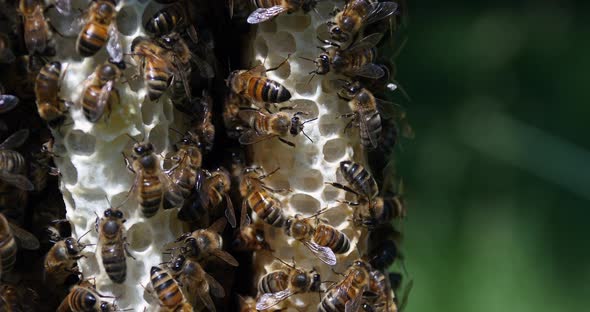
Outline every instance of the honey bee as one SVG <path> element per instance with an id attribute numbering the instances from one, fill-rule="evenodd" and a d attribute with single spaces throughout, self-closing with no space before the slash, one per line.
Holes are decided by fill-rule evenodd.
<path id="1" fill-rule="evenodd" d="M 398 231 L 391 225 L 374 230 L 369 233 L 369 249 L 368 253 L 369 257 L 369 261 L 372 267 L 379 270 L 386 270 L 397 260 L 403 260 L 398 246 L 401 239 L 402 234 Z"/>
<path id="2" fill-rule="evenodd" d="M 4 273 L 11 271 L 16 263 L 16 254 L 19 246 L 24 249 L 31 250 L 35 250 L 39 248 L 40 244 L 37 238 L 31 233 L 8 221 L 4 215 L 5 214 L 0 213 L 0 258 L 1 272 Z M 18 241 L 18 247 L 17 244 L 17 239 Z"/>
<path id="3" fill-rule="evenodd" d="M 329 265 L 335 265 L 337 262 L 335 254 L 336 250 L 340 253 L 346 246 L 346 251 L 349 249 L 350 245 L 348 238 L 344 234 L 330 226 L 324 225 L 319 229 L 322 231 L 317 231 L 316 227 L 311 219 L 317 215 L 306 218 L 299 214 L 287 219 L 285 223 L 285 234 L 301 242 L 319 259 L 323 262 Z M 321 243 L 326 244 L 326 246 L 319 245 Z"/>
<path id="4" fill-rule="evenodd" d="M 301 115 L 307 115 L 303 112 L 298 112 L 291 114 L 281 111 L 273 114 L 267 113 L 254 109 L 243 109 L 238 113 L 238 117 L 251 127 L 244 131 L 239 138 L 240 144 L 248 145 L 257 143 L 261 141 L 276 137 L 283 143 L 295 148 L 295 144 L 282 137 L 290 135 L 295 136 L 301 133 L 312 142 L 311 138 L 304 132 L 304 124 L 318 119 L 314 118 L 304 121 L 301 120 Z"/>
<path id="5" fill-rule="evenodd" d="M 207 229 L 200 229 L 193 232 L 189 232 L 182 235 L 176 240 L 178 242 L 183 241 L 183 253 L 185 256 L 194 257 L 197 259 L 202 259 L 210 255 L 212 255 L 220 259 L 233 266 L 237 266 L 239 265 L 236 259 L 230 254 L 222 250 L 223 240 L 220 234 L 223 230 L 227 222 L 224 218 L 221 218 L 216 221 Z"/>
<path id="6" fill-rule="evenodd" d="M 203 303 L 209 311 L 216 311 L 215 305 L 209 294 L 210 291 L 213 296 L 220 298 L 225 297 L 225 292 L 223 286 L 214 278 L 206 272 L 198 262 L 188 259 L 182 255 L 177 255 L 171 262 L 170 270 L 172 274 L 176 279 L 180 285 L 186 289 L 187 293 L 192 294 L 196 293 Z"/>
<path id="7" fill-rule="evenodd" d="M 80 241 L 88 232 L 80 236 L 78 240 L 74 239 L 73 237 L 61 238 L 57 231 L 49 231 L 52 233 L 50 241 L 54 243 L 54 244 L 48 252 L 45 258 L 44 265 L 44 280 L 49 281 L 61 286 L 71 274 L 82 274 L 78 271 L 77 260 L 85 257 L 81 252 L 89 245 L 80 243 Z"/>
<path id="8" fill-rule="evenodd" d="M 203 89 L 200 104 L 196 113 L 196 121 L 194 121 L 191 130 L 198 136 L 199 140 L 199 144 L 202 150 L 206 152 L 210 152 L 213 147 L 215 136 L 215 127 L 212 121 L 212 115 L 213 99 L 207 90 Z"/>
<path id="9" fill-rule="evenodd" d="M 313 61 L 316 65 L 316 69 L 310 73 L 322 75 L 326 74 L 332 70 L 337 73 L 341 73 L 348 76 L 356 76 L 374 79 L 378 79 L 384 76 L 385 72 L 381 66 L 373 63 L 376 59 L 377 55 L 377 50 L 375 46 L 381 39 L 383 35 L 378 33 L 374 33 L 356 42 L 346 49 L 341 49 L 339 45 L 327 41 L 323 41 L 333 46 L 328 48 L 320 47 L 322 53 Z"/>
<path id="10" fill-rule="evenodd" d="M 263 180 L 267 178 L 276 172 L 278 168 L 266 175 L 261 168 L 254 167 L 243 169 L 240 184 L 240 193 L 243 199 L 241 213 L 241 229 L 250 223 L 250 219 L 247 215 L 247 209 L 250 208 L 265 222 L 275 227 L 283 227 L 286 217 L 283 212 L 281 202 L 271 195 L 273 193 L 279 193 L 286 192 L 287 190 L 271 188 L 265 184 Z"/>
<path id="11" fill-rule="evenodd" d="M 60 172 L 58 168 L 52 166 L 51 164 L 54 156 L 53 149 L 53 137 L 50 140 L 43 144 L 40 152 L 32 154 L 34 160 L 31 163 L 31 179 L 34 185 L 36 191 L 40 191 L 44 190 L 47 184 L 48 175 L 55 176 L 59 176 Z"/>
<path id="12" fill-rule="evenodd" d="M 238 114 L 241 108 L 246 108 L 250 106 L 250 102 L 243 97 L 235 93 L 231 92 L 227 96 L 224 101 L 223 112 L 223 120 L 226 131 L 227 136 L 233 139 L 238 139 L 241 133 L 244 129 L 242 122 L 238 119 Z"/>
<path id="13" fill-rule="evenodd" d="M 260 250 L 272 251 L 271 247 L 265 239 L 264 230 L 261 222 L 254 224 L 250 224 L 241 228 L 237 231 L 234 239 L 232 242 L 232 250 L 239 251 L 262 251 Z"/>
<path id="14" fill-rule="evenodd" d="M 168 59 L 166 50 L 150 39 L 148 38 L 139 36 L 134 39 L 131 46 L 132 54 L 136 61 L 140 65 L 148 91 L 148 97 L 151 101 L 155 101 L 161 97 L 163 93 L 167 90 L 171 83 L 173 78 L 174 66 Z"/>
<path id="15" fill-rule="evenodd" d="M 317 0 L 252 0 L 253 4 L 257 9 L 250 14 L 246 21 L 250 24 L 257 24 L 268 20 L 283 13 L 292 13 L 300 9 L 301 9 L 306 13 L 313 9 L 317 3 Z"/>
<path id="16" fill-rule="evenodd" d="M 77 38 L 76 45 L 76 52 L 83 57 L 89 57 L 95 55 L 106 43 L 108 52 L 113 62 L 121 62 L 123 58 L 123 54 L 115 21 L 117 12 L 115 0 L 93 0 L 88 9 L 86 15 L 85 23 Z"/>
<path id="17" fill-rule="evenodd" d="M 6 34 L 2 32 L 0 32 L 0 63 L 9 64 L 9 63 L 13 63 L 16 59 L 16 57 L 13 52 L 11 47 L 11 43 L 10 40 Z"/>
<path id="18" fill-rule="evenodd" d="M 132 257 L 127 248 L 126 238 L 123 235 L 124 228 L 123 224 L 125 221 L 122 211 L 115 208 L 110 208 L 104 211 L 104 217 L 96 220 L 96 229 L 99 234 L 99 243 L 101 247 L 100 252 L 104 268 L 111 281 L 120 284 L 125 281 L 127 272 L 126 259 L 125 254 Z"/>
<path id="19" fill-rule="evenodd" d="M 344 202 L 354 207 L 353 221 L 356 226 L 362 226 L 366 227 L 370 230 L 374 229 L 379 226 L 389 224 L 393 219 L 404 218 L 406 214 L 405 205 L 403 199 L 400 195 L 396 195 L 389 197 L 377 196 L 372 202 L 362 199 L 357 203 Z"/>
<path id="20" fill-rule="evenodd" d="M 3 283 L 0 287 L 0 311 L 12 312 L 27 311 L 34 311 L 38 300 L 39 296 L 34 290 L 29 288 L 19 287 L 9 284 Z"/>
<path id="21" fill-rule="evenodd" d="M 87 120 L 94 123 L 98 121 L 103 115 L 105 108 L 107 111 L 107 120 L 110 116 L 112 107 L 119 104 L 119 91 L 113 86 L 122 74 L 116 65 L 110 63 L 106 63 L 96 67 L 94 73 L 88 77 L 84 84 L 84 88 L 82 94 L 80 104 Z"/>
<path id="22" fill-rule="evenodd" d="M 343 177 L 349 183 L 350 187 L 338 183 L 326 182 L 335 187 L 365 198 L 371 202 L 379 195 L 379 189 L 377 183 L 367 169 L 358 163 L 347 160 L 341 162 L 339 167 Z"/>
<path id="23" fill-rule="evenodd" d="M 187 199 L 195 189 L 202 162 L 202 155 L 198 146 L 198 139 L 196 135 L 189 131 L 177 145 L 178 150 L 171 158 L 174 164 L 171 168 L 164 172 L 169 178 L 170 186 L 166 191 L 164 195 L 164 208 L 168 209 L 179 206 L 183 200 Z"/>
<path id="24" fill-rule="evenodd" d="M 150 280 L 153 287 L 158 297 L 161 307 L 166 308 L 165 311 L 186 312 L 193 312 L 193 307 L 187 301 L 185 296 L 178 284 L 173 278 L 169 271 L 156 266 L 152 266 L 150 272 L 151 275 Z"/>
<path id="25" fill-rule="evenodd" d="M 251 102 L 260 103 L 271 103 L 275 104 L 287 101 L 291 98 L 291 94 L 288 89 L 278 82 L 270 79 L 266 78 L 266 72 L 273 71 L 281 67 L 288 59 L 288 58 L 276 67 L 268 69 L 265 69 L 263 65 L 259 65 L 249 70 L 236 70 L 231 72 L 226 82 L 231 91 L 245 98 Z"/>
<path id="26" fill-rule="evenodd" d="M 19 2 L 18 11 L 23 18 L 23 22 L 24 32 L 23 30 L 25 44 L 29 54 L 41 54 L 45 52 L 50 45 L 51 35 L 50 28 L 44 16 L 44 10 L 43 3 L 39 0 L 20 0 Z"/>
<path id="27" fill-rule="evenodd" d="M 394 295 L 388 276 L 378 270 L 371 270 L 369 274 L 370 276 L 370 281 L 368 286 L 367 291 L 363 296 L 368 299 L 367 302 L 371 305 L 372 309 L 377 311 L 390 312 L 397 312 L 398 308 L 394 300 Z"/>
<path id="28" fill-rule="evenodd" d="M 348 269 L 343 280 L 339 282 L 328 290 L 323 297 L 318 308 L 318 312 L 341 312 L 358 311 L 362 303 L 362 295 L 369 286 L 370 278 L 369 272 L 371 271 L 370 265 L 366 262 L 362 260 L 356 260 Z"/>
<path id="29" fill-rule="evenodd" d="M 193 42 L 198 42 L 198 38 L 196 30 L 193 25 L 187 6 L 191 4 L 182 1 L 178 1 L 176 2 L 164 7 L 156 12 L 145 22 L 144 27 L 147 32 L 157 37 L 163 36 L 182 29 L 186 30 L 187 33 Z"/>
<path id="30" fill-rule="evenodd" d="M 276 305 L 290 297 L 296 294 L 308 292 L 319 292 L 321 284 L 320 274 L 314 269 L 309 272 L 283 262 L 288 267 L 285 269 L 271 272 L 263 276 L 260 280 L 258 286 L 259 293 L 262 293 L 256 305 L 256 310 L 266 310 Z"/>
<path id="31" fill-rule="evenodd" d="M 104 296 L 97 292 L 94 286 L 89 281 L 85 281 L 77 285 L 75 285 L 64 299 L 56 311 L 59 312 L 66 312 L 70 311 L 75 312 L 87 311 L 98 312 L 112 312 L 119 311 L 115 304 L 104 301 L 100 299 Z"/>
<path id="32" fill-rule="evenodd" d="M 379 2 L 376 0 L 350 0 L 345 5 L 342 11 L 335 10 L 333 19 L 327 22 L 331 39 L 343 43 L 348 42 L 355 37 L 364 26 L 368 25 L 381 20 L 387 18 L 396 12 L 398 6 L 397 3 L 389 1 L 383 2 Z"/>
<path id="33" fill-rule="evenodd" d="M 21 190 L 30 191 L 34 190 L 34 186 L 25 175 L 27 167 L 25 158 L 18 152 L 11 149 L 21 146 L 25 142 L 29 135 L 29 131 L 26 129 L 21 129 L 10 136 L 3 142 L 0 145 L 0 181 L 12 186 L 16 187 Z"/>
<path id="34" fill-rule="evenodd" d="M 161 204 L 165 189 L 166 178 L 161 170 L 159 159 L 154 152 L 154 148 L 152 144 L 148 142 L 136 142 L 133 147 L 132 163 L 123 152 L 123 156 L 128 170 L 135 174 L 135 179 L 130 193 L 134 191 L 144 217 L 149 218 L 153 217 L 158 211 Z"/>
<path id="35" fill-rule="evenodd" d="M 236 218 L 232 202 L 229 194 L 231 185 L 231 178 L 228 171 L 225 168 L 221 167 L 211 172 L 207 170 L 201 170 L 200 174 L 197 179 L 197 188 L 200 189 L 200 197 L 204 207 L 212 208 L 217 207 L 225 200 L 226 207 L 225 212 L 225 216 L 230 224 L 234 229 L 236 226 Z"/>
<path id="36" fill-rule="evenodd" d="M 54 61 L 45 65 L 40 71 L 36 78 L 34 88 L 38 112 L 42 119 L 48 122 L 51 127 L 55 127 L 61 125 L 65 120 L 65 116 L 66 108 L 63 100 L 59 98 L 61 67 L 61 63 Z"/>

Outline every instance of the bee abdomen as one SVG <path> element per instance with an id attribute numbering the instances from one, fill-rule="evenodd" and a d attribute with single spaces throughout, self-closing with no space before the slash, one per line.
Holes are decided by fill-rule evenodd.
<path id="1" fill-rule="evenodd" d="M 347 236 L 343 233 L 328 225 L 323 224 L 319 224 L 316 229 L 314 236 L 314 241 L 319 245 L 323 246 L 328 247 L 333 250 L 334 253 L 339 254 L 346 253 L 350 248 L 350 242 Z"/>
<path id="2" fill-rule="evenodd" d="M 122 244 L 112 244 L 110 245 L 104 245 L 102 248 L 102 260 L 104 268 L 107 274 L 112 281 L 119 284 L 124 282 L 126 278 L 126 263 L 125 252 Z"/>
<path id="3" fill-rule="evenodd" d="M 262 192 L 257 192 L 248 197 L 248 203 L 251 209 L 262 219 L 267 223 L 275 227 L 282 227 L 285 221 L 285 217 L 280 207 L 276 201 L 267 195 L 263 195 Z"/>
<path id="4" fill-rule="evenodd" d="M 369 196 L 371 199 L 378 195 L 378 187 L 375 181 L 367 170 L 359 164 L 354 162 L 348 161 L 344 161 L 339 165 L 345 178 L 353 187 L 364 195 Z"/>
<path id="5" fill-rule="evenodd" d="M 382 131 L 381 118 L 379 113 L 375 113 L 369 116 L 365 116 L 366 120 L 367 127 L 367 131 L 361 131 L 360 134 L 361 144 L 365 147 L 377 148 L 377 144 L 380 140 Z"/>
<path id="6" fill-rule="evenodd" d="M 156 214 L 162 201 L 163 189 L 158 177 L 144 177 L 141 185 L 140 185 L 138 201 L 141 207 L 142 212 L 146 218 L 150 218 Z"/>
<path id="7" fill-rule="evenodd" d="M 156 68 L 147 64 L 145 72 L 145 81 L 147 82 L 148 96 L 150 100 L 154 101 L 160 98 L 165 91 L 168 87 L 170 82 L 170 75 L 166 72 L 162 70 Z"/>
<path id="8" fill-rule="evenodd" d="M 0 241 L 0 256 L 2 267 L 2 272 L 8 272 L 12 270 L 16 261 L 17 246 L 13 236 L 10 233 L 4 240 Z"/>
<path id="9" fill-rule="evenodd" d="M 181 13 L 176 6 L 171 6 L 158 11 L 145 25 L 145 29 L 151 33 L 159 36 L 168 34 L 173 31 L 176 27 L 178 23 L 178 17 Z"/>
<path id="10" fill-rule="evenodd" d="M 282 271 L 278 271 L 276 272 L 272 272 L 263 276 L 259 283 L 258 288 L 260 293 L 273 293 L 278 292 L 284 290 L 288 287 L 288 278 L 289 278 L 288 274 Z"/>
<path id="11" fill-rule="evenodd" d="M 173 307 L 179 305 L 183 300 L 183 295 L 180 290 L 177 283 L 172 278 L 169 273 L 161 269 L 156 267 L 152 267 L 152 273 L 151 280 L 153 287 L 157 294 L 159 299 L 165 307 Z"/>
<path id="12" fill-rule="evenodd" d="M 284 102 L 290 99 L 291 95 L 288 89 L 287 89 L 281 84 L 273 80 L 265 78 L 255 77 L 251 77 L 248 82 L 249 92 L 253 96 L 256 101 L 270 103 L 279 103 Z"/>
<path id="13" fill-rule="evenodd" d="M 106 42 L 108 37 L 108 29 L 100 24 L 92 23 L 88 23 L 81 32 L 77 40 L 76 49 L 79 55 L 83 57 L 88 57 L 92 56 L 98 52 L 102 48 Z"/>
<path id="14" fill-rule="evenodd" d="M 26 165 L 24 157 L 19 153 L 15 151 L 9 150 L 0 150 L 0 164 L 3 170 L 7 172 L 15 174 L 22 173 L 25 171 Z"/>

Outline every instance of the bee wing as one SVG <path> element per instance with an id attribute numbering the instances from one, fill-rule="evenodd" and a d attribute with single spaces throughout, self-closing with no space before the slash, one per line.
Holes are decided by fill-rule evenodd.
<path id="1" fill-rule="evenodd" d="M 237 221 L 236 220 L 235 212 L 231 198 L 228 193 L 225 193 L 225 197 L 226 205 L 225 215 L 228 221 L 232 228 L 236 228 Z"/>
<path id="2" fill-rule="evenodd" d="M 95 122 L 102 116 L 106 106 L 108 105 L 113 87 L 113 81 L 108 81 L 101 89 L 99 96 L 97 100 L 97 109 L 96 107 L 97 112 L 96 116 L 97 116 L 96 120 L 92 120 L 90 121 Z"/>
<path id="3" fill-rule="evenodd" d="M 336 264 L 337 262 L 336 257 L 334 253 L 330 248 L 318 245 L 317 243 L 309 241 L 303 241 L 304 245 L 311 251 L 323 262 L 327 264 L 332 266 Z"/>
<path id="4" fill-rule="evenodd" d="M 106 48 L 112 62 L 119 63 L 123 61 L 123 51 L 119 37 L 119 32 L 116 27 L 114 22 L 109 29 L 109 39 Z"/>
<path id="5" fill-rule="evenodd" d="M 383 37 L 383 33 L 381 33 L 377 32 L 369 35 L 357 41 L 351 45 L 352 46 L 347 49 L 351 52 L 360 49 L 365 49 L 375 47 L 380 41 Z"/>
<path id="6" fill-rule="evenodd" d="M 257 24 L 268 20 L 282 13 L 287 11 L 287 8 L 281 5 L 277 5 L 269 8 L 259 8 L 252 12 L 247 19 L 248 24 Z"/>
<path id="7" fill-rule="evenodd" d="M 72 10 L 71 0 L 55 0 L 55 7 L 60 14 L 63 15 L 68 16 L 71 14 Z"/>
<path id="8" fill-rule="evenodd" d="M 258 300 L 256 304 L 256 310 L 260 311 L 269 309 L 274 306 L 285 300 L 289 297 L 295 294 L 290 287 L 285 290 L 273 293 L 264 293 Z"/>
<path id="9" fill-rule="evenodd" d="M 404 108 L 400 105 L 392 102 L 386 101 L 380 99 L 376 99 L 378 109 L 380 113 L 384 119 L 389 119 L 394 118 L 395 120 L 394 124 L 397 129 L 402 136 L 406 138 L 413 139 L 415 136 L 414 132 L 407 120 L 406 115 Z"/>
<path id="10" fill-rule="evenodd" d="M 196 291 L 203 304 L 207 309 L 209 311 L 216 311 L 216 309 L 212 299 L 208 291 L 207 283 L 201 283 L 200 287 Z"/>
<path id="11" fill-rule="evenodd" d="M 214 296 L 218 298 L 222 298 L 225 297 L 225 292 L 223 286 L 213 277 L 207 273 L 203 271 L 204 275 L 205 278 L 209 286 L 210 291 L 213 295 Z"/>
<path id="12" fill-rule="evenodd" d="M 5 171 L 0 171 L 0 180 L 1 180 L 18 188 L 22 190 L 29 191 L 33 191 L 35 188 L 28 178 L 23 175 L 10 173 Z"/>
<path id="13" fill-rule="evenodd" d="M 362 295 L 361 297 L 362 291 L 358 291 L 360 292 L 357 292 L 356 296 L 347 301 L 345 305 L 345 312 L 358 312 L 360 309 L 362 301 Z"/>
<path id="14" fill-rule="evenodd" d="M 368 127 L 367 122 L 372 119 L 375 114 L 379 114 L 378 112 L 374 112 L 371 114 L 359 114 L 358 118 L 360 131 L 362 133 L 367 133 L 371 144 L 372 149 L 373 148 L 377 148 L 378 143 L 373 135 L 371 135 Z"/>
<path id="15" fill-rule="evenodd" d="M 242 206 L 240 216 L 240 229 L 243 229 L 248 226 L 251 222 L 250 216 L 247 213 L 248 209 L 247 204 L 247 199 L 244 199 L 242 202 Z"/>
<path id="16" fill-rule="evenodd" d="M 0 63 L 13 63 L 16 58 L 14 54 L 11 49 L 5 48 L 1 50 L 0 51 Z"/>
<path id="17" fill-rule="evenodd" d="M 14 133 L 9 137 L 2 143 L 0 145 L 0 149 L 12 149 L 20 146 L 25 142 L 29 135 L 29 130 L 27 129 L 22 129 Z"/>
<path id="18" fill-rule="evenodd" d="M 19 101 L 18 97 L 17 97 L 13 95 L 6 94 L 2 94 L 4 95 L 0 95 L 0 114 L 6 113 L 7 112 L 13 109 L 18 105 Z"/>
<path id="19" fill-rule="evenodd" d="M 207 176 L 203 170 L 199 170 L 197 173 L 196 181 L 195 186 L 199 194 L 199 198 L 203 206 L 203 207 L 207 208 L 209 204 L 209 196 L 207 191 L 207 187 L 205 185 L 207 177 Z M 221 232 L 223 229 L 222 227 Z"/>
<path id="20" fill-rule="evenodd" d="M 378 79 L 384 76 L 385 73 L 383 69 L 379 66 L 373 63 L 368 63 L 355 70 L 347 71 L 347 74 L 357 76 L 363 77 L 371 79 Z"/>
<path id="21" fill-rule="evenodd" d="M 222 233 L 226 226 L 227 222 L 225 218 L 219 218 L 212 224 L 206 229 L 208 230 L 217 233 Z"/>
<path id="22" fill-rule="evenodd" d="M 254 144 L 264 140 L 269 139 L 275 136 L 276 135 L 268 134 L 260 134 L 254 130 L 253 129 L 249 129 L 245 131 L 244 131 L 239 138 L 239 143 L 245 145 Z"/>
<path id="23" fill-rule="evenodd" d="M 239 264 L 237 260 L 230 254 L 222 250 L 218 249 L 215 249 L 211 251 L 211 255 L 212 254 L 217 257 L 226 262 L 232 266 L 236 267 L 240 265 Z"/>
<path id="24" fill-rule="evenodd" d="M 373 3 L 372 8 L 363 20 L 365 24 L 369 24 L 373 23 L 390 16 L 396 12 L 398 5 L 394 2 L 380 2 L 378 3 Z"/>
<path id="25" fill-rule="evenodd" d="M 68 28 L 61 34 L 63 34 L 68 37 L 75 36 L 77 36 L 80 32 L 86 23 L 87 15 L 87 13 L 81 13 L 73 19 Z"/>
<path id="26" fill-rule="evenodd" d="M 40 247 L 40 243 L 38 239 L 34 235 L 28 231 L 16 225 L 9 221 L 9 225 L 13 235 L 18 239 L 19 245 L 21 248 L 29 250 L 36 250 Z"/>

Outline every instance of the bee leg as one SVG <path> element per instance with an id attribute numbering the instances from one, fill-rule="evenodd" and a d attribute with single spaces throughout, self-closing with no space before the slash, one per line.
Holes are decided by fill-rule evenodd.
<path id="1" fill-rule="evenodd" d="M 122 152 L 123 157 L 125 161 L 127 169 L 133 173 L 136 174 L 136 173 L 131 164 L 129 160 L 125 154 L 126 153 Z"/>
<path id="2" fill-rule="evenodd" d="M 280 137 L 277 138 L 283 143 L 291 147 L 296 147 L 296 145 L 292 142 L 286 140 Z"/>
<path id="3" fill-rule="evenodd" d="M 134 260 L 136 260 L 136 259 L 130 252 L 128 248 L 130 244 L 127 242 L 124 243 L 124 248 L 127 256 L 130 257 Z M 126 240 L 126 238 L 123 239 Z"/>
<path id="4" fill-rule="evenodd" d="M 287 62 L 291 54 L 287 54 L 289 55 L 277 66 L 272 68 L 266 69 L 266 72 L 273 71 L 278 69 Z"/>
<path id="5" fill-rule="evenodd" d="M 345 185 L 335 182 L 324 182 L 327 184 L 331 185 L 336 188 L 352 193 L 358 196 L 360 195 L 355 191 L 353 190 L 349 187 Z"/>
<path id="6" fill-rule="evenodd" d="M 343 200 L 335 200 L 338 202 L 345 204 L 349 206 L 358 206 L 361 204 L 358 202 L 354 202 Z"/>

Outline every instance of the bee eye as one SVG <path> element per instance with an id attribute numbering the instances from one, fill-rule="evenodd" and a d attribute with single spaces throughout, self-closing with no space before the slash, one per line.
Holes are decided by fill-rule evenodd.
<path id="1" fill-rule="evenodd" d="M 105 211 L 104 214 L 105 217 L 110 217 L 112 215 L 112 211 L 113 210 L 109 209 Z"/>
<path id="2" fill-rule="evenodd" d="M 139 147 L 135 147 L 134 150 L 136 154 L 143 154 L 144 150 L 145 149 L 141 146 L 137 146 Z"/>
<path id="3" fill-rule="evenodd" d="M 123 213 L 121 211 L 117 211 L 115 214 L 116 217 L 119 218 L 123 218 Z"/>

